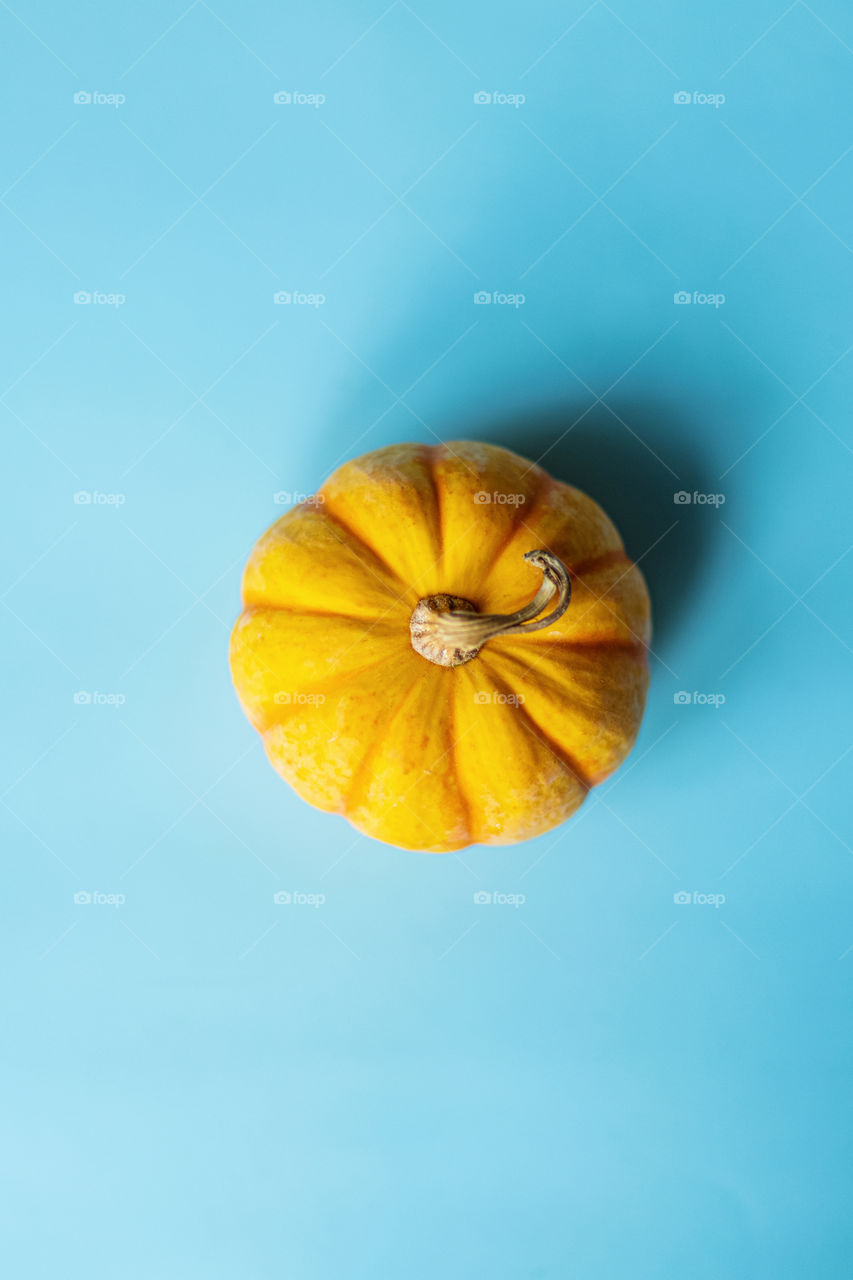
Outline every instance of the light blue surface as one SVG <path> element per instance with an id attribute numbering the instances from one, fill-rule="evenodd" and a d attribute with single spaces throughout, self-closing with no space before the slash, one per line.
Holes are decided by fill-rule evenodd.
<path id="1" fill-rule="evenodd" d="M 17 115 L 3 163 L 6 320 L 1 355 L 6 454 L 13 462 L 4 505 L 4 988 L 7 1274 L 134 1280 L 579 1278 L 600 1280 L 837 1279 L 850 1275 L 849 1006 L 853 944 L 850 778 L 851 219 L 853 11 L 841 1 L 735 3 L 395 4 L 69 6 L 50 1 L 1 8 L 6 111 Z M 231 690 L 225 652 L 247 551 L 280 510 L 273 495 L 312 491 L 339 460 L 392 441 L 471 437 L 508 443 L 599 498 L 648 574 L 658 621 L 649 707 L 635 755 L 567 827 L 527 845 L 436 859 L 394 851 L 303 805 L 273 773 Z M 277 890 L 325 895 L 323 906 L 274 904 Z M 322 305 L 274 305 L 276 291 L 325 295 Z M 478 291 L 525 295 L 523 305 L 474 305 Z M 475 893 L 524 894 L 523 906 L 476 905 Z M 73 303 L 76 292 L 125 295 L 123 305 Z M 725 505 L 673 502 L 678 491 L 725 496 Z M 726 296 L 724 303 L 674 303 L 676 292 Z M 78 893 L 124 896 L 122 904 L 74 903 Z M 475 102 L 474 94 L 525 95 L 523 104 Z M 280 93 L 326 96 L 323 104 L 273 102 Z M 724 903 L 676 902 L 676 894 L 725 895 Z M 74 504 L 76 492 L 123 499 Z"/>

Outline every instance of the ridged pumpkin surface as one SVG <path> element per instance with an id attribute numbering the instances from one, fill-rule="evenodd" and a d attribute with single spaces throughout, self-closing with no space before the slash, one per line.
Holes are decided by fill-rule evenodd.
<path id="1" fill-rule="evenodd" d="M 434 446 L 403 444 L 377 450 L 338 468 L 311 502 L 288 511 L 260 538 L 242 579 L 244 610 L 232 634 L 231 669 L 241 705 L 261 736 L 272 764 L 306 801 L 340 815 L 369 836 L 409 849 L 445 853 L 473 843 L 506 844 L 537 836 L 564 821 L 625 758 L 638 733 L 648 685 L 649 599 L 642 575 L 627 557 L 615 527 L 592 499 L 506 449 L 474 441 Z M 540 631 L 490 640 L 472 660 L 453 668 L 438 666 L 413 649 L 409 629 L 412 612 L 422 598 L 442 593 L 463 597 L 484 614 L 511 614 L 533 599 L 543 575 L 522 557 L 539 547 L 554 553 L 571 572 L 572 602 L 560 620 Z"/>

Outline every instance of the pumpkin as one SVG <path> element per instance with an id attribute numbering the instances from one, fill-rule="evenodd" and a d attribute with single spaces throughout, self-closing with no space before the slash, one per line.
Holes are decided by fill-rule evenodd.
<path id="1" fill-rule="evenodd" d="M 579 808 L 588 793 L 624 760 L 638 733 L 648 687 L 649 598 L 641 572 L 627 557 L 614 525 L 591 498 L 505 448 L 478 442 L 453 442 L 432 447 L 409 443 L 379 449 L 342 465 L 312 498 L 284 514 L 256 543 L 243 576 L 243 611 L 233 632 L 230 659 L 236 692 L 274 767 L 308 803 L 343 816 L 364 834 L 406 849 L 434 852 L 521 841 L 555 828 Z"/>

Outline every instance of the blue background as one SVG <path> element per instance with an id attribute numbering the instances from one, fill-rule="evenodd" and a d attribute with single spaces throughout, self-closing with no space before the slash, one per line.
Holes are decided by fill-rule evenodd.
<path id="1" fill-rule="evenodd" d="M 729 3 L 397 3 L 68 5 L 37 1 L 1 10 L 4 110 L 16 117 L 2 160 L 6 315 L 0 359 L 5 450 L 14 462 L 3 505 L 3 713 L 5 1234 L 9 1275 L 105 1278 L 615 1277 L 619 1280 L 850 1275 L 849 1004 L 853 943 L 850 825 L 851 455 L 853 11 L 840 1 Z M 527 845 L 430 858 L 382 847 L 301 803 L 273 773 L 231 690 L 226 655 L 247 551 L 281 509 L 274 495 L 310 493 L 340 460 L 394 441 L 456 438 L 504 442 L 591 492 L 610 512 L 650 581 L 657 625 L 649 706 L 635 754 L 566 827 Z M 322 906 L 274 904 L 277 891 L 325 895 Z M 325 296 L 321 304 L 274 304 L 277 291 Z M 474 894 L 525 895 L 523 905 L 476 904 Z M 524 303 L 474 303 L 476 292 L 524 295 Z M 78 894 L 124 896 L 121 905 L 74 902 Z M 75 303 L 78 292 L 125 299 Z"/>

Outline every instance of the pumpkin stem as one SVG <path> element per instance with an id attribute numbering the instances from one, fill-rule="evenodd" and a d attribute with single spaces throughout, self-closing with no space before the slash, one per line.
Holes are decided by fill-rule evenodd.
<path id="1" fill-rule="evenodd" d="M 459 666 L 473 659 L 488 640 L 501 636 L 525 634 L 548 627 L 560 619 L 568 607 L 571 596 L 571 581 L 567 567 L 552 553 L 545 550 L 534 550 L 524 554 L 524 559 L 541 569 L 543 574 L 542 584 L 530 603 L 513 614 L 499 615 L 479 614 L 472 603 L 460 597 L 443 594 L 427 597 L 419 601 L 411 616 L 410 628 L 412 647 L 420 654 L 432 662 L 445 667 Z M 537 616 L 556 597 L 554 609 L 543 617 Z"/>

